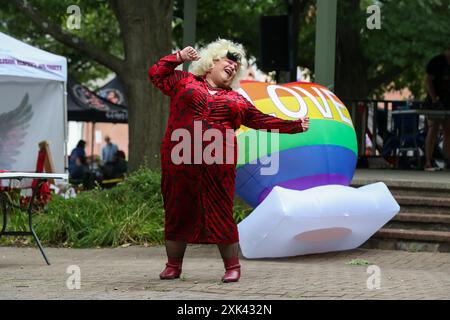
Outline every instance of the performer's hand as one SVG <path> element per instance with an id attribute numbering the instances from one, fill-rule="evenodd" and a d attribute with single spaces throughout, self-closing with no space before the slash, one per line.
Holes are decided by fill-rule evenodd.
<path id="1" fill-rule="evenodd" d="M 188 61 L 196 61 L 200 59 L 200 57 L 197 52 L 193 47 L 189 46 L 179 52 L 182 60 L 183 62 Z"/>
<path id="2" fill-rule="evenodd" d="M 299 119 L 302 121 L 301 124 L 303 131 L 304 132 L 306 132 L 309 128 L 309 117 L 307 116 Z"/>

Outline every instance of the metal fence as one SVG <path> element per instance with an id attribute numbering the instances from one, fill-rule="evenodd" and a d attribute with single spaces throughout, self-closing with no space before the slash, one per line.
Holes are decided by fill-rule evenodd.
<path id="1" fill-rule="evenodd" d="M 387 160 L 392 166 L 397 167 L 399 156 L 409 156 L 413 157 L 417 167 L 421 166 L 422 159 L 424 155 L 424 143 L 426 128 L 425 116 L 418 113 L 406 115 L 396 114 L 395 110 L 422 109 L 423 101 L 372 100 L 343 100 L 343 101 L 347 107 L 353 121 L 357 138 L 359 166 L 365 166 L 368 158 L 381 157 Z M 401 154 L 404 150 L 405 154 Z"/>

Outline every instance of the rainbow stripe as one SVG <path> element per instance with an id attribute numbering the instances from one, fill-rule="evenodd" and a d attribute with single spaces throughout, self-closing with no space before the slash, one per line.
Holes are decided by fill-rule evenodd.
<path id="1" fill-rule="evenodd" d="M 264 167 L 259 160 L 257 164 L 247 164 L 237 169 L 236 188 L 237 194 L 246 201 L 249 205 L 254 206 L 258 205 L 270 191 L 273 187 L 277 185 L 296 190 L 304 190 L 313 187 L 329 184 L 337 184 L 348 185 L 352 179 L 357 160 L 356 154 L 351 150 L 340 146 L 326 145 L 317 145 L 285 150 L 279 153 L 279 165 L 277 174 L 271 175 L 261 175 L 261 168 Z M 333 156 L 325 156 L 328 154 Z"/>
<path id="2" fill-rule="evenodd" d="M 296 119 L 291 115 L 305 113 L 311 118 L 309 132 L 292 135 L 271 133 L 253 130 L 242 126 L 238 132 L 238 159 L 236 185 L 236 193 L 250 205 L 256 207 L 270 192 L 274 186 L 280 186 L 291 189 L 302 190 L 318 186 L 332 184 L 349 185 L 352 179 L 357 161 L 357 144 L 355 131 L 348 111 L 340 100 L 331 92 L 319 85 L 311 83 L 292 83 L 281 86 L 270 87 L 268 83 L 250 82 L 242 83 L 244 94 L 251 99 L 255 106 L 262 112 L 286 119 Z M 276 172 L 270 175 L 261 174 L 264 167 L 272 167 Z M 267 152 L 259 149 L 262 142 L 268 147 Z M 275 141 L 279 143 L 270 145 Z"/>
<path id="3" fill-rule="evenodd" d="M 259 158 L 260 152 L 259 147 L 256 153 L 251 153 L 250 143 L 256 143 L 258 146 L 265 141 L 269 147 L 273 138 L 278 140 L 278 148 L 270 151 L 274 152 L 306 146 L 319 145 L 334 145 L 343 147 L 353 151 L 357 156 L 357 148 L 356 135 L 354 129 L 341 123 L 335 121 L 319 120 L 310 120 L 310 128 L 307 132 L 293 135 L 287 134 L 280 134 L 272 133 L 256 130 L 248 130 L 238 135 L 238 168 L 246 164 Z"/>

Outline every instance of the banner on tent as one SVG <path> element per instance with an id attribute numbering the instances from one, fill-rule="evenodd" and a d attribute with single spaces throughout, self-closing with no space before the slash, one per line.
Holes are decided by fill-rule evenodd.
<path id="1" fill-rule="evenodd" d="M 64 172 L 64 156 L 65 152 L 64 145 L 64 108 L 63 95 L 64 89 L 62 83 L 54 82 L 28 81 L 20 84 L 15 81 L 0 81 L 0 95 L 2 99 L 0 106 L 0 169 L 19 171 L 35 171 L 38 152 L 39 150 L 38 143 L 45 140 L 49 142 L 51 152 L 55 166 L 56 172 Z"/>

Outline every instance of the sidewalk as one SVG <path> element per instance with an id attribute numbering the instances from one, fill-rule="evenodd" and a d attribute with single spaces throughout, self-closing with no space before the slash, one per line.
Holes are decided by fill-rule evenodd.
<path id="1" fill-rule="evenodd" d="M 223 285 L 219 280 L 223 273 L 223 267 L 216 247 L 207 245 L 194 245 L 188 247 L 184 266 L 182 279 L 170 281 L 160 281 L 158 275 L 165 263 L 165 248 L 160 246 L 146 248 L 134 246 L 126 248 L 104 249 L 67 249 L 45 248 L 52 265 L 46 266 L 37 248 L 0 247 L 0 299 L 450 299 L 450 253 L 417 253 L 398 251 L 360 249 L 342 252 L 304 256 L 292 258 L 260 260 L 240 260 L 243 267 L 241 282 Z M 353 259 L 364 259 L 380 268 L 381 274 L 380 289 L 368 289 L 367 282 L 372 273 L 367 273 L 367 266 L 346 264 Z M 79 265 L 81 272 L 81 289 L 69 290 L 65 284 L 70 275 L 66 271 L 69 265 Z"/>

